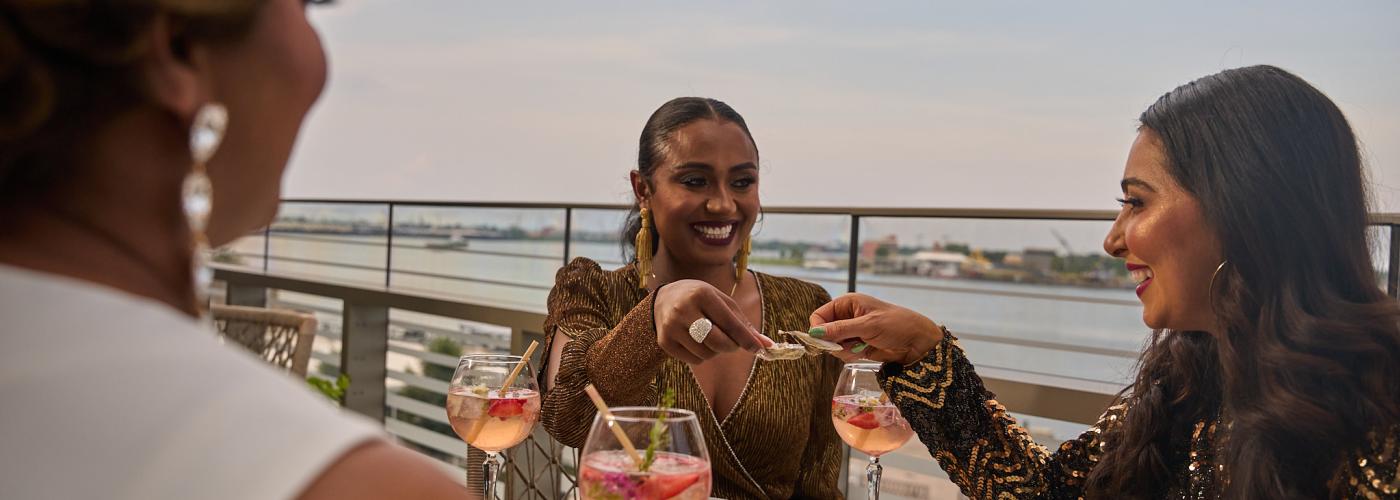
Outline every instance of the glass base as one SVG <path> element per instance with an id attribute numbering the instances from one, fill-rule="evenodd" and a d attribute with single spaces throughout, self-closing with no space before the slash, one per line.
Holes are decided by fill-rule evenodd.
<path id="1" fill-rule="evenodd" d="M 882 476 L 882 467 L 879 463 L 879 458 L 871 456 L 869 464 L 866 469 L 867 489 L 867 497 L 871 500 L 879 500 L 879 488 Z"/>
<path id="2" fill-rule="evenodd" d="M 497 479 L 498 473 L 504 462 L 504 457 L 498 452 L 487 452 L 487 457 L 483 464 L 484 475 L 483 480 L 484 499 L 489 500 L 496 500 L 495 490 L 497 485 Z"/>

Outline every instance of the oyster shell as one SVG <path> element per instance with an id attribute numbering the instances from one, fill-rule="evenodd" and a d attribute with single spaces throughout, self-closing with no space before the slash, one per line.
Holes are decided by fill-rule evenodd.
<path id="1" fill-rule="evenodd" d="M 761 359 L 769 361 L 800 359 L 806 355 L 807 349 L 804 345 L 796 343 L 789 343 L 775 342 L 772 346 L 758 351 L 757 356 Z"/>
<path id="2" fill-rule="evenodd" d="M 813 337 L 806 332 L 798 331 L 783 331 L 779 333 L 786 333 L 805 344 L 820 350 L 831 352 L 840 351 L 844 349 L 840 344 Z"/>

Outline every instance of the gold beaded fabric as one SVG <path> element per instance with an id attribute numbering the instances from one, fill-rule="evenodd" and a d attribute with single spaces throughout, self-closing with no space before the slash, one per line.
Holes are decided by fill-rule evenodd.
<path id="1" fill-rule="evenodd" d="M 571 341 L 564 347 L 553 389 L 545 391 L 541 418 L 550 435 L 565 445 L 582 448 L 597 410 L 583 390 L 591 382 L 610 406 L 654 406 L 667 387 L 675 392 L 677 407 L 697 412 L 710 457 L 713 479 L 711 496 L 730 499 L 765 498 L 842 498 L 838 482 L 842 447 L 830 418 L 831 397 L 843 362 L 831 356 L 808 356 L 798 360 L 778 361 L 756 360 L 751 374 L 735 373 L 735 377 L 747 377 L 747 383 L 733 409 L 722 421 L 717 418 L 687 364 L 668 357 L 659 347 L 653 319 L 653 295 L 640 287 L 633 265 L 607 272 L 587 258 L 578 258 L 559 271 L 548 301 L 548 314 L 544 328 L 546 361 L 556 332 L 563 332 Z M 777 331 L 808 329 L 810 314 L 830 297 L 820 285 L 755 272 L 762 302 L 762 332 L 777 341 L 797 342 L 796 338 L 780 340 Z M 540 370 L 541 387 L 545 387 L 548 366 Z"/>
<path id="2" fill-rule="evenodd" d="M 1104 452 L 1103 436 L 1119 427 L 1131 404 L 1122 400 L 1109 407 L 1096 424 L 1075 439 L 1064 443 L 1053 452 L 1036 443 L 984 386 L 955 339 L 945 331 L 945 339 L 921 361 L 908 366 L 886 363 L 880 376 L 884 388 L 933 455 L 962 493 L 972 499 L 1082 499 L 1085 480 Z M 1393 426 L 1384 432 L 1372 433 L 1364 449 L 1355 450 L 1333 478 L 1347 489 L 1345 498 L 1366 499 L 1400 499 L 1400 450 L 1397 446 L 1400 426 Z M 1186 458 L 1171 488 L 1157 496 L 1164 499 L 1217 499 L 1229 467 L 1217 461 L 1217 429 L 1229 426 L 1214 419 L 1195 423 L 1188 450 L 1180 450 Z"/>

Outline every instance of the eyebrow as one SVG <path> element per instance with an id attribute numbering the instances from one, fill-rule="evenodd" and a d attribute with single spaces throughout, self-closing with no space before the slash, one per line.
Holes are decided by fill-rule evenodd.
<path id="1" fill-rule="evenodd" d="M 678 171 L 698 170 L 709 171 L 713 171 L 714 167 L 709 164 L 700 162 L 688 162 L 673 167 Z M 730 167 L 730 171 L 737 170 L 757 170 L 757 166 L 751 162 L 746 162 Z"/>
<path id="2" fill-rule="evenodd" d="M 1136 186 L 1147 191 L 1155 193 L 1155 189 L 1148 183 L 1136 177 L 1129 177 L 1123 179 L 1120 183 L 1121 188 L 1125 191 L 1127 190 L 1129 186 Z"/>

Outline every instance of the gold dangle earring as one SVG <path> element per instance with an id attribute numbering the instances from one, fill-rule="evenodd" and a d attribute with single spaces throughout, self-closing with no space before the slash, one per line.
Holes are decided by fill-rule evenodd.
<path id="1" fill-rule="evenodd" d="M 647 208 L 641 208 L 639 212 L 641 226 L 635 240 L 637 268 L 638 277 L 641 289 L 647 287 L 647 279 L 651 273 L 651 261 L 653 254 L 650 213 Z"/>
<path id="2" fill-rule="evenodd" d="M 751 252 L 752 240 L 751 236 L 746 235 L 743 240 L 740 250 L 736 258 L 736 281 L 730 295 L 733 296 L 744 277 L 747 271 L 748 259 Z"/>
<path id="3" fill-rule="evenodd" d="M 197 310 L 202 316 L 208 305 L 208 292 L 213 280 L 213 273 L 209 266 L 209 242 L 206 235 L 206 231 L 212 207 L 212 184 L 207 174 L 206 164 L 221 144 L 228 124 L 228 115 L 225 107 L 217 103 L 202 105 L 196 114 L 189 132 L 189 146 L 193 165 L 182 184 L 182 207 L 191 235 L 192 252 L 191 271 Z"/>

